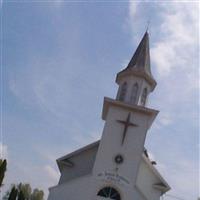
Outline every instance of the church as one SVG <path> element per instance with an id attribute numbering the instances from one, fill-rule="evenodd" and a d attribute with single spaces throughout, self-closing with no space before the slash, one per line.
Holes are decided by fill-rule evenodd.
<path id="1" fill-rule="evenodd" d="M 157 115 L 159 111 L 147 107 L 149 94 L 153 91 L 157 84 L 151 72 L 150 62 L 149 35 L 146 31 L 134 54 L 127 67 L 118 73 L 116 77 L 116 82 L 119 88 L 115 99 L 105 97 L 102 112 L 102 118 L 105 122 L 102 136 L 100 140 L 88 145 L 60 158 L 57 159 L 57 164 L 61 174 L 58 185 L 50 188 L 48 200 L 139 200 L 159 200 L 163 194 L 170 190 L 170 186 L 155 167 L 155 161 L 151 161 L 144 146 L 146 135 Z"/>

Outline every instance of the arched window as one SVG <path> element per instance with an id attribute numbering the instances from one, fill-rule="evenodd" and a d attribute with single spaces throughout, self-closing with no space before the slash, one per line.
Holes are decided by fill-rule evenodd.
<path id="1" fill-rule="evenodd" d="M 141 98 L 141 105 L 145 106 L 147 97 L 147 89 L 146 87 L 143 91 Z"/>
<path id="2" fill-rule="evenodd" d="M 118 191 L 111 187 L 105 187 L 98 192 L 97 196 L 104 197 L 106 200 L 106 198 L 114 200 L 121 200 L 121 199 L 120 195 Z"/>
<path id="3" fill-rule="evenodd" d="M 137 97 L 138 89 L 139 88 L 138 83 L 135 83 L 132 88 L 131 97 L 131 103 L 135 104 L 136 102 Z"/>
<path id="4" fill-rule="evenodd" d="M 124 101 L 125 99 L 127 88 L 127 84 L 128 83 L 124 82 L 121 88 L 119 99 L 120 101 Z"/>

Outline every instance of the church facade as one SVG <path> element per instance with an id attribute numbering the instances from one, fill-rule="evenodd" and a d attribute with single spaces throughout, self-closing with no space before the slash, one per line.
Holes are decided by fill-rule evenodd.
<path id="1" fill-rule="evenodd" d="M 146 135 L 159 111 L 146 107 L 149 94 L 153 91 L 157 84 L 151 72 L 150 62 L 149 41 L 149 36 L 147 31 L 143 37 L 132 58 L 127 67 L 118 73 L 116 78 L 116 82 L 119 86 L 118 92 L 115 100 L 105 96 L 102 114 L 102 118 L 105 122 L 104 128 L 101 139 L 76 151 L 57 159 L 57 163 L 61 174 L 58 185 L 50 188 L 48 200 L 139 200 L 159 200 L 163 194 L 170 190 L 170 186 L 168 184 L 160 174 L 155 167 L 155 163 L 150 160 L 147 152 L 144 146 Z"/>

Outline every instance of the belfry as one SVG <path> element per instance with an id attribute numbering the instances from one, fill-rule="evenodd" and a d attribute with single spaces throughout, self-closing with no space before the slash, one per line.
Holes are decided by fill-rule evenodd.
<path id="1" fill-rule="evenodd" d="M 115 99 L 105 97 L 103 107 L 102 118 L 105 122 L 101 140 L 88 145 L 76 151 L 57 159 L 57 162 L 61 175 L 58 185 L 50 188 L 48 200 L 139 200 L 159 200 L 162 195 L 171 189 L 168 184 L 156 169 L 154 164 L 149 158 L 144 146 L 146 135 L 158 113 L 158 111 L 147 107 L 149 95 L 153 91 L 157 84 L 151 72 L 149 44 L 149 35 L 146 31 L 134 54 L 127 67 L 118 73 L 116 79 L 116 83 L 120 86 Z"/>

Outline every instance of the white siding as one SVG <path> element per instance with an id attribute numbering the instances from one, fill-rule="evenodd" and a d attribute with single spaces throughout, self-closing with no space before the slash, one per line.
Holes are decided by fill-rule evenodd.
<path id="1" fill-rule="evenodd" d="M 147 200 L 159 200 L 161 195 L 161 192 L 154 188 L 153 189 L 153 184 L 157 183 L 161 182 L 160 181 L 150 169 L 146 163 L 142 160 L 142 161 L 139 168 L 137 181 L 136 184 L 137 187 L 140 192 L 145 196 Z"/>

